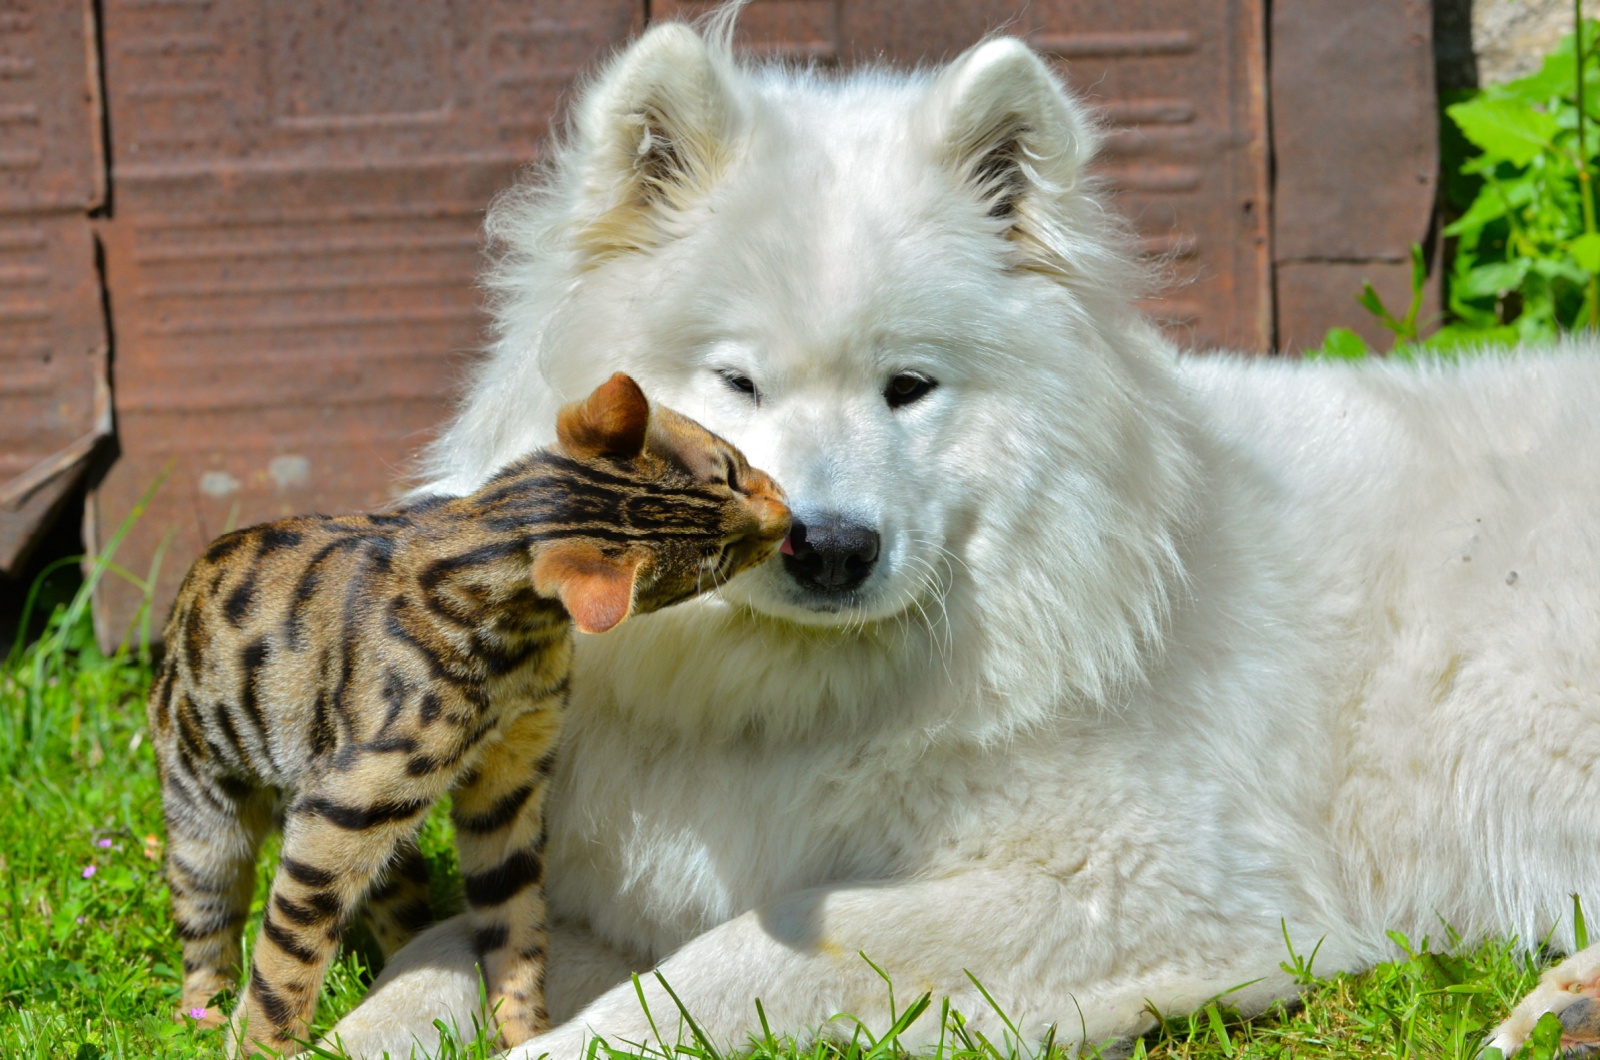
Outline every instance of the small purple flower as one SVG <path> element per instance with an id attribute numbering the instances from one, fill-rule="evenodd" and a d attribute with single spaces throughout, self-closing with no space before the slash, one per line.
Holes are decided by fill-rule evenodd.
<path id="1" fill-rule="evenodd" d="M 82 871 L 82 878 L 87 879 L 92 878 L 98 871 L 97 866 L 91 863 L 91 864 L 86 865 Z"/>
<path id="2" fill-rule="evenodd" d="M 112 847 L 114 841 L 110 838 L 103 838 L 96 841 L 96 846 L 102 849 L 108 849 Z"/>
<path id="3" fill-rule="evenodd" d="M 86 918 L 83 916 L 77 916 L 76 919 L 76 923 L 80 925 L 84 924 L 86 922 Z"/>
<path id="4" fill-rule="evenodd" d="M 207 1018 L 207 1008 L 192 1008 L 187 1012 L 190 1018 L 198 1021 Z"/>

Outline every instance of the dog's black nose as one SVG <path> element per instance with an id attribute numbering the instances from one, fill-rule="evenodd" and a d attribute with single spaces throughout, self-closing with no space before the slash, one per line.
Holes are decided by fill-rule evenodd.
<path id="1" fill-rule="evenodd" d="M 813 591 L 834 594 L 847 592 L 859 586 L 870 574 L 879 554 L 880 535 L 874 530 L 832 512 L 793 518 L 789 537 L 783 550 L 783 561 L 786 570 L 800 585 Z"/>

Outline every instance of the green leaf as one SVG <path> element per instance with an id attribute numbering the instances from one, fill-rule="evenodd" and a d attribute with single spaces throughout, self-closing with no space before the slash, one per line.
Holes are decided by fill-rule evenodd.
<path id="1" fill-rule="evenodd" d="M 1464 171 L 1464 164 L 1478 155 L 1478 149 L 1463 136 L 1454 122 L 1441 120 L 1439 124 L 1441 184 L 1442 197 L 1447 207 L 1458 213 L 1466 209 L 1481 190 L 1482 180 Z M 1477 89 L 1450 89 L 1441 87 L 1439 94 L 1441 113 L 1445 106 L 1475 98 L 1479 93 Z"/>
<path id="2" fill-rule="evenodd" d="M 1386 315 L 1385 307 L 1370 282 L 1364 282 L 1362 292 L 1357 298 L 1358 303 L 1370 313 L 1381 317 Z"/>
<path id="3" fill-rule="evenodd" d="M 1568 37 L 1565 51 L 1559 50 L 1546 56 L 1539 70 L 1528 76 L 1494 87 L 1492 95 L 1496 98 L 1510 99 L 1529 104 L 1545 105 L 1572 92 L 1575 87 L 1575 56 Z"/>
<path id="4" fill-rule="evenodd" d="M 1336 327 L 1328 330 L 1320 347 L 1305 351 L 1304 356 L 1308 359 L 1362 360 L 1371 352 L 1364 339 L 1349 329 Z"/>
<path id="5" fill-rule="evenodd" d="M 1547 1012 L 1541 1015 L 1529 1037 L 1527 1053 L 1529 1060 L 1554 1060 L 1560 1049 L 1562 1030 L 1559 1018 L 1554 1012 Z"/>
<path id="6" fill-rule="evenodd" d="M 1426 951 L 1417 955 L 1416 959 L 1435 987 L 1444 988 L 1461 984 L 1466 978 L 1467 961 L 1457 956 Z"/>
<path id="7" fill-rule="evenodd" d="M 1467 347 L 1514 346 L 1519 339 L 1516 328 L 1507 325 L 1480 327 L 1457 323 L 1444 326 L 1425 340 L 1423 344 L 1431 351 L 1447 353 Z"/>
<path id="8" fill-rule="evenodd" d="M 1559 328 L 1554 318 L 1553 312 L 1544 307 L 1535 307 L 1543 311 L 1532 311 L 1527 308 L 1512 324 L 1517 333 L 1519 342 L 1532 345 L 1549 343 L 1555 341 L 1559 334 Z"/>
<path id="9" fill-rule="evenodd" d="M 1554 50 L 1544 58 L 1539 70 L 1528 76 L 1500 85 L 1492 86 L 1488 91 L 1498 98 L 1511 98 L 1537 103 L 1546 103 L 1558 98 L 1565 104 L 1575 88 L 1575 34 L 1569 32 L 1558 43 Z M 1600 24 L 1591 18 L 1583 21 L 1586 81 L 1586 89 L 1595 89 L 1597 77 L 1596 48 L 1600 38 Z"/>
<path id="10" fill-rule="evenodd" d="M 1507 223 L 1506 209 L 1501 201 L 1488 201 L 1489 195 L 1480 194 L 1471 201 L 1468 210 L 1443 230 L 1443 236 L 1457 238 L 1459 246 L 1471 251 L 1477 247 L 1491 227 Z"/>
<path id="11" fill-rule="evenodd" d="M 1455 278 L 1454 293 L 1463 297 L 1497 296 L 1503 292 L 1517 290 L 1529 269 L 1530 263 L 1526 258 L 1511 262 L 1494 262 L 1474 267 L 1466 275 Z"/>
<path id="12" fill-rule="evenodd" d="M 1587 233 L 1572 240 L 1567 248 L 1573 259 L 1580 267 L 1590 273 L 1600 273 L 1600 234 Z"/>
<path id="13" fill-rule="evenodd" d="M 1221 1015 L 1215 1004 L 1209 1004 L 1204 1011 L 1214 1039 L 1221 1047 L 1224 1055 L 1231 1057 L 1236 1054 L 1236 1050 L 1227 1031 Z"/>
<path id="14" fill-rule="evenodd" d="M 1550 147 L 1558 126 L 1554 116 L 1517 101 L 1481 98 L 1449 106 L 1447 112 L 1468 139 L 1488 155 L 1502 158 L 1518 166 L 1525 166 Z"/>
<path id="15" fill-rule="evenodd" d="M 1552 257 L 1535 259 L 1530 262 L 1530 272 L 1549 280 L 1565 280 L 1576 285 L 1582 285 L 1587 282 L 1589 273 L 1565 258 Z"/>

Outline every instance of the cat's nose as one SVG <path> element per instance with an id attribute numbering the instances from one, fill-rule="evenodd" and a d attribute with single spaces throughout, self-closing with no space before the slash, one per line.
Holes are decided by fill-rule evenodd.
<path id="1" fill-rule="evenodd" d="M 790 527 L 790 513 L 782 489 L 767 475 L 758 469 L 750 468 L 744 476 L 744 491 L 747 497 L 747 502 L 756 515 L 759 526 L 758 535 L 765 541 L 776 543 L 786 540 Z"/>
<path id="2" fill-rule="evenodd" d="M 876 530 L 837 513 L 806 513 L 793 515 L 788 537 L 782 550 L 784 567 L 791 577 L 805 589 L 826 594 L 841 594 L 859 587 L 869 576 L 879 555 L 880 535 Z"/>

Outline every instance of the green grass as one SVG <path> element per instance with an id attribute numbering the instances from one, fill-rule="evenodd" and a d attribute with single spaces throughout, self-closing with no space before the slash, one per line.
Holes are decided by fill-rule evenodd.
<path id="1" fill-rule="evenodd" d="M 180 956 L 160 871 L 161 817 L 156 769 L 142 719 L 151 661 L 134 648 L 104 656 L 96 647 L 88 624 L 87 595 L 97 577 L 117 571 L 103 563 L 71 599 L 57 606 L 38 641 L 0 662 L 0 1026 L 0 1058 L 25 1058 L 195 1057 L 220 1055 L 220 1037 L 174 1021 Z M 1485 1032 L 1536 979 L 1540 965 L 1503 941 L 1450 954 L 1397 938 L 1411 958 L 1381 965 L 1365 975 L 1319 978 L 1299 961 L 1300 977 L 1311 986 L 1301 1004 L 1243 1023 L 1218 1004 L 1166 1023 L 1135 1047 L 1134 1056 L 1150 1058 L 1293 1057 L 1297 1058 L 1472 1057 Z M 895 1028 L 860 1029 L 851 1043 L 801 1048 L 769 1035 L 751 1043 L 750 1054 L 762 1060 L 877 1060 L 899 1052 Z M 357 937 L 342 952 L 324 992 L 318 1018 L 325 1027 L 353 1007 L 370 981 L 375 960 L 370 943 Z M 958 1014 L 945 1012 L 945 1053 L 952 1060 L 1026 1060 L 1050 1053 L 1049 1043 L 993 1042 L 968 1032 Z M 435 875 L 436 906 L 447 911 L 459 890 L 445 817 L 437 808 L 425 828 L 422 845 Z M 493 1052 L 480 1037 L 475 1042 L 448 1041 L 441 1056 L 487 1056 Z M 246 936 L 253 939 L 273 857 L 262 861 L 257 903 Z M 694 1060 L 714 1060 L 716 1053 L 691 1037 L 681 1051 Z M 902 1012 L 901 1023 L 937 1000 L 917 999 Z M 1548 1058 L 1548 1048 L 1527 1050 L 1529 1057 Z"/>

